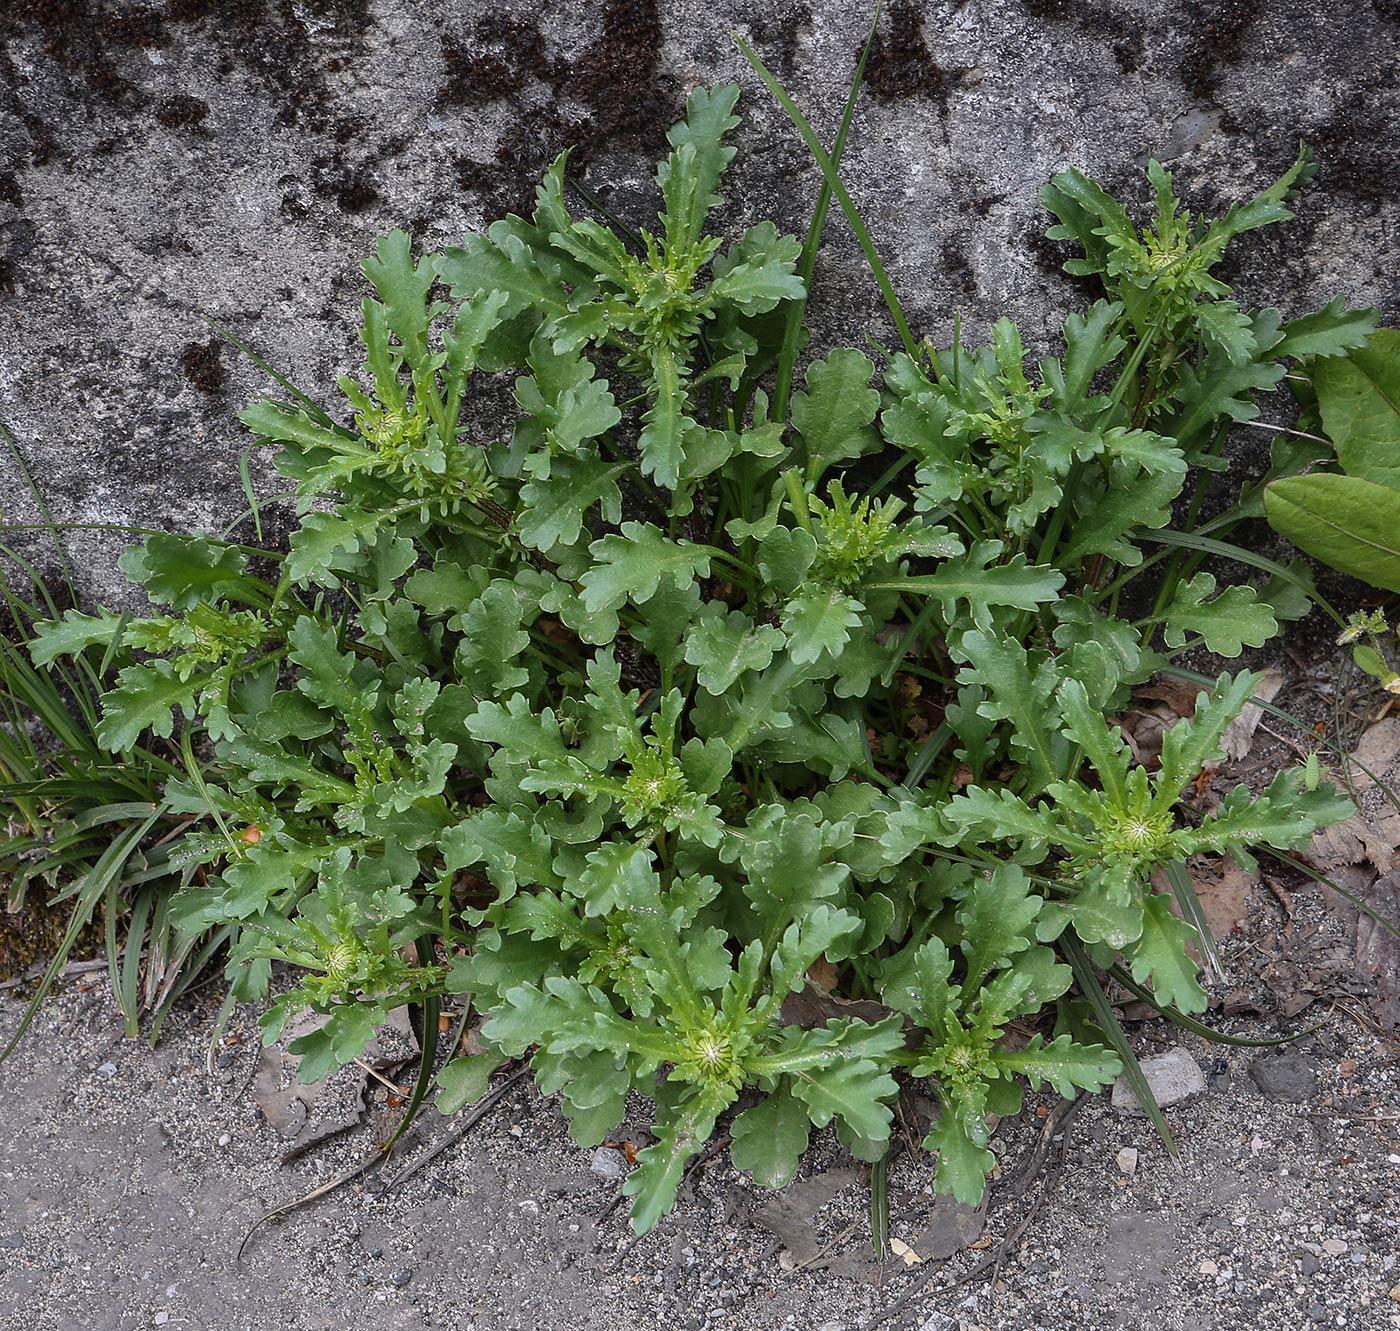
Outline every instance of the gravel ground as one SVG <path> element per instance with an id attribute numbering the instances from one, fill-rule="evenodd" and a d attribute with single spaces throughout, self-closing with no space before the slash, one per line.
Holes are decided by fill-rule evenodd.
<path id="1" fill-rule="evenodd" d="M 155 1049 L 127 1039 L 104 987 L 71 984 L 45 1009 L 0 1084 L 0 1326 L 35 1331 L 127 1331 L 145 1327 L 500 1331 L 724 1328 L 838 1331 L 882 1324 L 921 1331 L 1119 1327 L 1173 1331 L 1303 1327 L 1400 1328 L 1400 1059 L 1350 1004 L 1316 1005 L 1290 1026 L 1323 1025 L 1283 1053 L 1214 1046 L 1155 1021 L 1136 1028 L 1144 1057 L 1180 1043 L 1207 1072 L 1207 1092 L 1167 1111 L 1182 1152 L 1174 1166 L 1143 1118 L 1116 1112 L 1104 1097 L 1084 1102 L 1061 1141 L 1049 1141 L 1039 1099 L 996 1130 L 1002 1170 L 984 1219 L 933 1204 L 929 1159 L 904 1152 L 890 1170 L 892 1236 L 923 1252 L 961 1222 L 973 1246 L 944 1263 L 889 1260 L 879 1273 L 864 1250 L 866 1183 L 830 1137 L 819 1138 L 787 1200 L 835 1193 L 812 1222 L 817 1263 L 800 1270 L 756 1214 L 771 1195 L 753 1196 L 721 1152 L 695 1173 L 676 1212 L 640 1242 L 630 1235 L 613 1182 L 590 1170 L 590 1153 L 572 1145 L 553 1104 L 520 1081 L 466 1138 L 382 1198 L 373 1173 L 257 1232 L 237 1263 L 238 1242 L 262 1212 L 320 1186 L 373 1151 L 392 1113 L 372 1089 L 366 1124 L 283 1166 L 286 1144 L 265 1121 L 251 1094 L 258 1057 L 252 1012 L 240 1014 L 206 1066 L 217 995 L 193 999 L 175 1014 Z M 955 1283 L 996 1249 L 1049 1179 L 1048 1193 L 996 1275 Z M 1040 1138 L 1048 1144 L 1049 1174 L 1021 1184 L 1024 1165 Z M 1259 1039 L 1291 1027 L 1233 1020 L 1230 1030 Z M 638 1104 L 624 1135 L 645 1142 L 646 1106 Z M 22 1010 L 14 993 L 0 997 L 0 1018 L 8 1026 Z M 434 1113 L 423 1124 L 428 1139 L 445 1128 Z M 1248 964 L 1239 944 L 1227 970 Z"/>

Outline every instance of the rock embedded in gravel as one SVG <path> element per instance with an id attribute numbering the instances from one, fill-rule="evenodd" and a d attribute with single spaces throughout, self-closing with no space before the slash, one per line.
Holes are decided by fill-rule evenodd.
<path id="1" fill-rule="evenodd" d="M 1250 1064 L 1249 1075 L 1261 1093 L 1271 1101 L 1286 1103 L 1305 1103 L 1313 1097 L 1316 1089 L 1316 1069 L 1311 1059 L 1296 1053 L 1259 1056 Z"/>
<path id="2" fill-rule="evenodd" d="M 1189 1052 L 1180 1047 L 1174 1047 L 1163 1054 L 1140 1061 L 1141 1069 L 1159 1106 L 1166 1107 L 1177 1104 L 1205 1092 L 1206 1084 L 1202 1069 Z M 1114 1084 L 1111 1097 L 1112 1107 L 1120 1113 L 1145 1114 L 1125 1076 L 1121 1075 Z"/>
<path id="3" fill-rule="evenodd" d="M 627 1172 L 626 1159 L 622 1153 L 614 1148 L 599 1146 L 590 1157 L 589 1168 L 591 1172 L 605 1179 L 614 1180 L 623 1178 Z"/>

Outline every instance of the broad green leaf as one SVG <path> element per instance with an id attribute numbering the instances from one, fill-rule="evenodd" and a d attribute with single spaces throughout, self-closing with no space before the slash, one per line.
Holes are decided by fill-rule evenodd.
<path id="1" fill-rule="evenodd" d="M 501 312 L 506 320 L 527 310 L 551 318 L 569 313 L 567 294 L 556 268 L 539 249 L 541 239 L 535 229 L 514 216 L 494 223 L 485 235 L 469 235 L 461 247 L 447 249 L 437 263 L 438 274 L 456 298 L 470 300 L 485 292 L 501 291 L 510 299 Z"/>
<path id="2" fill-rule="evenodd" d="M 880 994 L 884 1002 L 911 1017 L 926 1031 L 940 1033 L 944 1030 L 949 1012 L 957 1007 L 962 990 L 951 982 L 953 962 L 947 947 L 937 935 L 920 946 L 907 965 L 899 965 L 896 957 L 886 969 L 887 977 Z"/>
<path id="3" fill-rule="evenodd" d="M 1225 355 L 1215 354 L 1208 358 L 1203 369 L 1197 370 L 1187 363 L 1180 366 L 1181 383 L 1176 406 L 1163 432 L 1176 438 L 1188 448 L 1224 417 L 1242 423 L 1255 419 L 1260 412 L 1254 400 L 1256 394 L 1273 390 L 1285 373 L 1282 364 L 1254 362 L 1236 366 Z"/>
<path id="4" fill-rule="evenodd" d="M 778 1088 L 760 1102 L 736 1116 L 730 1128 L 731 1141 L 730 1156 L 736 1167 L 749 1173 L 756 1183 L 769 1188 L 783 1188 L 795 1175 L 809 1140 L 809 1118 L 805 1106 L 793 1097 L 784 1081 Z"/>
<path id="5" fill-rule="evenodd" d="M 1216 580 L 1212 574 L 1202 572 L 1178 584 L 1172 599 L 1161 614 L 1166 645 L 1179 648 L 1186 643 L 1188 634 L 1201 636 L 1207 649 L 1217 655 L 1229 658 L 1239 656 L 1245 646 L 1260 647 L 1278 632 L 1278 623 L 1269 604 L 1258 600 L 1254 588 L 1246 585 L 1232 585 L 1216 596 Z"/>
<path id="6" fill-rule="evenodd" d="M 372 671 L 357 668 L 357 658 L 340 650 L 338 633 L 334 627 L 322 625 L 309 615 L 297 620 L 289 635 L 289 658 L 306 672 L 297 682 L 297 688 L 319 705 L 342 716 L 353 715 L 373 706 L 376 686 L 370 683 Z"/>
<path id="7" fill-rule="evenodd" d="M 809 1118 L 817 1127 L 824 1127 L 837 1117 L 860 1136 L 876 1143 L 887 1140 L 893 1115 L 888 1102 L 897 1094 L 898 1088 L 892 1076 L 872 1060 L 839 1055 L 818 1066 L 793 1072 L 790 1079 L 792 1094 L 806 1106 Z"/>
<path id="8" fill-rule="evenodd" d="M 934 574 L 876 580 L 864 585 L 863 591 L 896 591 L 911 595 L 927 595 L 940 602 L 945 622 L 952 627 L 960 622 L 959 604 L 967 603 L 973 621 L 980 629 L 991 629 L 993 607 L 1031 610 L 1056 598 L 1064 584 L 1064 575 L 1055 568 L 1027 564 L 1024 555 L 1017 555 L 1003 563 L 990 563 L 1002 552 L 1000 541 L 979 542 L 966 555 L 946 561 Z"/>
<path id="9" fill-rule="evenodd" d="M 959 676 L 960 682 L 981 684 L 987 695 L 977 710 L 985 718 L 1009 722 L 1011 746 L 1024 763 L 1030 790 L 1040 790 L 1060 769 L 1059 755 L 1062 745 L 1053 728 L 1052 700 L 1060 680 L 1050 661 L 1033 662 L 1021 644 L 998 634 L 974 630 L 965 633 L 958 644 L 969 664 Z"/>
<path id="10" fill-rule="evenodd" d="M 957 911 L 956 919 L 963 932 L 959 946 L 967 968 L 962 983 L 968 997 L 977 993 L 991 971 L 1011 963 L 1017 954 L 1031 947 L 1034 941 L 1034 926 L 1042 905 L 1042 898 L 1032 895 L 1026 875 L 1017 865 L 1005 863 L 975 879 L 971 890 Z"/>
<path id="11" fill-rule="evenodd" d="M 1056 361 L 1042 362 L 1042 372 L 1051 387 L 1055 406 L 1070 414 L 1083 405 L 1088 398 L 1094 376 L 1125 349 L 1125 341 L 1112 330 L 1124 311 L 1120 303 L 1098 300 L 1083 314 L 1070 314 L 1063 325 L 1066 350 L 1062 366 Z"/>
<path id="12" fill-rule="evenodd" d="M 477 695 L 500 694 L 517 689 L 529 681 L 529 670 L 519 662 L 530 643 L 530 635 L 522 626 L 522 615 L 527 609 L 515 583 L 498 580 L 451 622 L 463 634 L 455 659 L 458 680 L 472 688 Z"/>
<path id="13" fill-rule="evenodd" d="M 958 1202 L 971 1207 L 980 1205 L 986 1186 L 986 1176 L 996 1162 L 995 1157 L 985 1146 L 986 1132 L 983 1128 L 980 1141 L 974 1139 L 963 1119 L 945 1104 L 943 1115 L 934 1125 L 924 1140 L 925 1148 L 938 1154 L 935 1183 L 939 1193 L 952 1195 Z"/>
<path id="14" fill-rule="evenodd" d="M 834 351 L 824 360 L 811 363 L 806 374 L 807 391 L 792 394 L 791 415 L 793 425 L 802 436 L 807 451 L 807 485 L 813 489 L 826 470 L 835 463 L 862 456 L 878 447 L 878 433 L 872 428 L 880 403 L 879 392 L 870 386 L 875 365 L 860 351 L 842 348 Z"/>
<path id="15" fill-rule="evenodd" d="M 1170 519 L 1172 502 L 1181 490 L 1183 478 L 1181 474 L 1165 471 L 1138 475 L 1127 484 L 1111 484 L 1099 495 L 1085 494 L 1081 500 L 1083 507 L 1072 528 L 1070 540 L 1055 556 L 1061 567 L 1072 567 L 1089 556 L 1102 555 L 1128 568 L 1142 562 L 1143 554 L 1131 538 L 1132 531 L 1139 526 L 1154 528 L 1163 527 Z"/>
<path id="16" fill-rule="evenodd" d="M 638 1154 L 635 1167 L 623 1184 L 623 1192 L 634 1199 L 630 1214 L 633 1227 L 638 1234 L 645 1234 L 672 1208 L 688 1162 L 709 1140 L 719 1113 L 732 1101 L 733 1093 L 726 1094 L 715 1088 L 707 1086 L 690 1090 L 690 1094 L 652 1127 L 657 1142 Z"/>
<path id="17" fill-rule="evenodd" d="M 861 624 L 861 604 L 840 591 L 819 589 L 800 595 L 791 601 L 783 610 L 782 627 L 787 636 L 791 659 L 798 664 L 814 663 L 824 655 L 839 656 L 852 631 Z"/>
<path id="18" fill-rule="evenodd" d="M 121 617 L 104 611 L 91 615 L 69 608 L 60 620 L 36 622 L 33 636 L 27 645 L 30 656 L 35 666 L 41 668 L 50 665 L 57 657 L 77 655 L 90 646 L 110 644 L 122 621 Z"/>
<path id="19" fill-rule="evenodd" d="M 1298 359 L 1339 357 L 1365 346 L 1377 328 L 1378 312 L 1372 308 L 1351 309 L 1346 307 L 1344 298 L 1339 295 L 1332 298 L 1324 308 L 1290 321 L 1284 325 L 1282 339 L 1269 351 L 1272 360 L 1288 356 Z"/>
<path id="20" fill-rule="evenodd" d="M 1143 984 L 1150 982 L 1157 1001 L 1188 1014 L 1203 1011 L 1206 1006 L 1206 996 L 1198 981 L 1198 966 L 1188 955 L 1187 948 L 1195 938 L 1195 931 L 1172 913 L 1170 895 L 1153 893 L 1144 902 L 1142 935 L 1124 951 L 1134 979 Z"/>
<path id="21" fill-rule="evenodd" d="M 684 659 L 697 668 L 696 678 L 701 686 L 715 696 L 722 696 L 744 672 L 751 670 L 765 670 L 784 643 L 782 631 L 771 625 L 757 625 L 747 614 L 737 610 L 727 611 L 722 604 L 711 602 L 704 606 L 698 618 L 694 620 L 685 639 Z"/>
<path id="22" fill-rule="evenodd" d="M 286 567 L 288 573 L 294 583 L 312 583 L 325 587 L 335 587 L 339 580 L 331 570 L 340 566 L 340 556 L 356 553 L 364 540 L 376 530 L 381 520 L 379 515 L 342 508 L 338 514 L 315 512 L 307 514 L 298 529 L 292 533 Z"/>
<path id="23" fill-rule="evenodd" d="M 1175 723 L 1163 733 L 1159 771 L 1154 779 L 1155 799 L 1174 803 L 1181 791 L 1203 768 L 1223 760 L 1224 756 L 1221 740 L 1226 727 L 1239 713 L 1251 697 L 1261 677 L 1247 671 L 1234 676 L 1221 674 L 1212 693 L 1198 693 L 1193 717 Z"/>
<path id="24" fill-rule="evenodd" d="M 685 414 L 686 396 L 683 368 L 678 362 L 676 353 L 670 346 L 652 349 L 650 356 L 650 383 L 654 401 L 644 414 L 645 427 L 638 439 L 642 473 L 653 478 L 657 485 L 670 490 L 677 486 L 685 460 L 685 439 L 689 430 L 699 427 Z"/>
<path id="25" fill-rule="evenodd" d="M 322 1080 L 337 1068 L 360 1056 L 374 1033 L 376 1024 L 383 1016 L 377 1004 L 349 1003 L 335 1005 L 322 1026 L 289 1042 L 288 1052 L 299 1057 L 297 1072 L 298 1080 L 304 1084 L 313 1084 Z"/>
<path id="26" fill-rule="evenodd" d="M 1121 1070 L 1121 1063 L 1111 1051 L 1100 1046 L 1075 1044 L 1067 1033 L 1046 1044 L 1037 1033 L 1024 1048 L 1018 1051 L 996 1050 L 991 1057 L 999 1068 L 1025 1076 L 1036 1091 L 1043 1081 L 1064 1098 L 1071 1099 L 1081 1090 L 1097 1091 L 1112 1081 Z"/>
<path id="27" fill-rule="evenodd" d="M 436 278 L 433 258 L 425 258 L 415 263 L 412 257 L 412 239 L 406 231 L 396 230 L 380 238 L 376 246 L 376 258 L 363 260 L 361 267 L 383 302 L 389 327 L 401 343 L 407 363 L 416 369 L 428 356 L 427 338 L 429 321 L 427 296 Z"/>
<path id="28" fill-rule="evenodd" d="M 1197 307 L 1195 318 L 1197 327 L 1209 344 L 1220 349 L 1233 366 L 1249 364 L 1256 355 L 1257 349 L 1252 322 L 1247 314 L 1231 301 L 1206 302 Z"/>
<path id="29" fill-rule="evenodd" d="M 516 517 L 516 526 L 523 544 L 548 555 L 556 546 L 574 544 L 583 531 L 594 505 L 603 523 L 616 524 L 621 519 L 622 497 L 616 481 L 630 468 L 626 463 L 610 466 L 596 458 L 579 458 L 564 456 L 553 459 L 548 479 L 532 478 L 521 487 L 521 507 Z"/>
<path id="30" fill-rule="evenodd" d="M 1400 491 L 1400 330 L 1382 329 L 1376 332 L 1367 346 L 1353 350 L 1349 356 L 1322 359 L 1315 368 L 1315 383 L 1325 431 L 1334 443 L 1341 466 L 1349 477 L 1375 482 Z"/>
<path id="31" fill-rule="evenodd" d="M 1101 711 L 1091 705 L 1084 685 L 1077 679 L 1066 680 L 1057 693 L 1058 706 L 1064 721 L 1063 731 L 1083 752 L 1095 769 L 1105 795 L 1111 803 L 1121 808 L 1129 804 L 1126 777 L 1130 757 L 1127 747 L 1118 729 L 1109 725 Z"/>
<path id="32" fill-rule="evenodd" d="M 491 1076 L 505 1060 L 505 1056 L 498 1053 L 482 1053 L 456 1057 L 439 1070 L 437 1077 L 439 1089 L 435 1102 L 438 1113 L 451 1116 L 464 1107 L 480 1100 L 489 1090 Z"/>
<path id="33" fill-rule="evenodd" d="M 662 579 L 666 578 L 682 588 L 698 576 L 709 576 L 710 555 L 707 547 L 679 543 L 671 540 L 655 527 L 631 521 L 622 524 L 621 534 L 610 534 L 592 543 L 590 550 L 596 562 L 581 578 L 583 604 L 591 612 L 616 609 L 628 601 L 641 605 L 654 594 Z"/>
<path id="34" fill-rule="evenodd" d="M 113 752 L 123 752 L 132 747 L 147 728 L 160 738 L 169 738 L 173 732 L 175 708 L 181 708 L 189 717 L 194 714 L 194 697 L 200 684 L 199 680 L 186 681 L 178 676 L 169 662 L 159 659 L 147 665 L 131 665 L 120 671 L 115 686 L 103 695 L 101 720 L 97 730 L 98 742 Z"/>
<path id="35" fill-rule="evenodd" d="M 1382 589 L 1400 592 L 1400 489 L 1356 477 L 1330 474 L 1315 474 L 1276 481 L 1266 489 L 1264 499 L 1266 515 L 1271 526 L 1305 552 L 1336 569 Z"/>
<path id="36" fill-rule="evenodd" d="M 203 602 L 213 602 L 238 597 L 247 564 L 247 556 L 236 548 L 213 538 L 152 535 L 141 545 L 127 548 L 119 562 L 121 569 L 131 581 L 142 586 L 152 601 L 186 611 Z"/>

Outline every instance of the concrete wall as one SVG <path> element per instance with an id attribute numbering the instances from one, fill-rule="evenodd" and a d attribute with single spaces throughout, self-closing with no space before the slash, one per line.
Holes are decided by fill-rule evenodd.
<path id="1" fill-rule="evenodd" d="M 431 248 L 529 201 L 534 179 L 557 150 L 576 142 L 591 186 L 616 212 L 646 222 L 656 209 L 648 179 L 666 127 L 695 83 L 737 79 L 744 88 L 741 156 L 728 179 L 726 218 L 737 226 L 766 215 L 800 230 L 820 179 L 807 154 L 732 46 L 731 32 L 744 32 L 827 134 L 834 125 L 869 17 L 866 5 L 624 0 L 474 5 L 443 0 L 7 0 L 0 15 L 0 407 L 59 520 L 209 529 L 241 510 L 239 406 L 267 382 L 256 368 L 212 338 L 204 314 L 232 328 L 309 391 L 330 398 L 335 376 L 353 365 L 359 260 L 380 231 L 405 225 Z M 1141 198 L 1141 165 L 1156 154 L 1205 209 L 1261 187 L 1291 161 L 1300 135 L 1316 146 L 1322 170 L 1294 225 L 1237 243 L 1228 265 L 1243 300 L 1300 312 L 1339 292 L 1395 317 L 1400 306 L 1399 97 L 1400 5 L 1394 0 L 1190 0 L 1186 5 L 1073 0 L 972 0 L 962 4 L 890 0 L 845 169 L 919 332 L 946 339 L 956 307 L 974 336 L 1003 313 L 1019 319 L 1033 348 L 1083 294 L 1061 275 L 1034 195 L 1048 174 L 1070 162 Z M 813 306 L 823 341 L 891 340 L 858 250 L 834 213 Z M 120 539 L 95 534 L 69 538 L 89 588 L 111 601 L 123 582 L 113 567 Z M 0 457 L 0 505 L 11 522 L 35 518 L 12 462 Z"/>

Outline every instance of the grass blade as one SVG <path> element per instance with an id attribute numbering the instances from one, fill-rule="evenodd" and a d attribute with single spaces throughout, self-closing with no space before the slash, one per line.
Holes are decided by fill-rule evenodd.
<path id="1" fill-rule="evenodd" d="M 0 1063 L 15 1050 L 64 966 L 81 930 L 91 918 L 98 902 L 120 878 L 123 867 L 158 819 L 159 811 L 150 811 L 144 819 L 127 827 L 113 840 L 86 876 L 65 933 L 13 1035 L 0 1053 Z"/>
<path id="2" fill-rule="evenodd" d="M 832 196 L 831 184 L 825 172 L 805 237 L 796 273 L 803 281 L 804 293 L 802 297 L 790 302 L 776 372 L 773 400 L 772 420 L 786 421 L 793 373 L 816 260 Z M 875 36 L 881 10 L 877 7 L 868 37 L 859 57 L 830 157 L 833 174 L 838 174 L 849 130 L 852 124 L 867 61 Z"/>
<path id="3" fill-rule="evenodd" d="M 1088 1002 L 1103 1033 L 1123 1063 L 1125 1076 L 1138 1102 L 1152 1123 L 1169 1154 L 1176 1158 L 1179 1151 L 1164 1115 L 1130 1046 L 1117 1016 L 1079 939 L 1069 932 L 1061 936 L 1060 945 L 1074 973 L 1079 989 Z"/>
<path id="4" fill-rule="evenodd" d="M 890 1211 L 888 1191 L 888 1173 L 890 1156 L 888 1152 L 872 1164 L 870 1183 L 870 1234 L 877 1260 L 882 1261 L 889 1250 L 889 1233 Z"/>
<path id="5" fill-rule="evenodd" d="M 1166 874 L 1184 918 L 1195 929 L 1201 944 L 1203 959 L 1214 980 L 1223 981 L 1225 977 L 1214 938 L 1202 906 L 1184 862 L 1178 859 L 1166 866 Z"/>
<path id="6" fill-rule="evenodd" d="M 919 348 L 874 243 L 857 207 L 840 179 L 832 162 L 801 110 L 744 39 L 736 36 L 736 41 L 742 53 L 786 113 L 816 161 L 861 247 L 895 324 L 906 352 L 917 361 L 919 357 Z"/>
<path id="7" fill-rule="evenodd" d="M 1109 975 L 1174 1025 L 1214 1043 L 1237 1047 L 1261 1048 L 1278 1046 L 1293 1042 L 1319 1030 L 1324 1023 L 1318 1023 L 1294 1035 L 1259 1040 L 1229 1035 L 1205 1024 L 1181 1012 L 1173 1006 L 1162 1004 L 1150 990 L 1138 983 L 1124 967 L 1115 963 L 1109 970 Z"/>

